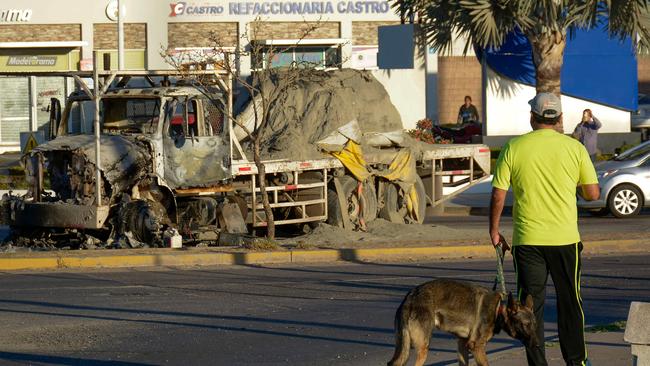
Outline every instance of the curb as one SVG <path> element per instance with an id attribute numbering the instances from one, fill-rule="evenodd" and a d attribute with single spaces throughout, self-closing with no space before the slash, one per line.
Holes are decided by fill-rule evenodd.
<path id="1" fill-rule="evenodd" d="M 436 259 L 494 258 L 494 249 L 489 245 L 458 245 L 454 246 L 438 246 L 420 247 L 339 249 L 275 251 L 271 252 L 213 252 L 189 253 L 162 248 L 151 254 L 126 254 L 120 253 L 105 255 L 66 255 L 56 252 L 47 253 L 43 256 L 12 255 L 8 257 L 0 254 L 0 271 L 35 270 L 80 269 L 119 268 L 169 266 L 253 265 L 264 264 L 283 264 L 294 263 L 298 264 L 331 262 L 410 261 L 418 261 Z M 629 240 L 605 240 L 585 242 L 583 255 L 595 255 L 650 252 L 650 239 L 631 239 Z"/>

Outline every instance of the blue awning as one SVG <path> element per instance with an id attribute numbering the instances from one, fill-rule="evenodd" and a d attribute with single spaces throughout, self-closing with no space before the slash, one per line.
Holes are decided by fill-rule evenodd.
<path id="1" fill-rule="evenodd" d="M 633 111 L 637 109 L 638 91 L 637 62 L 630 37 L 624 40 L 610 39 L 603 26 L 593 30 L 576 30 L 574 36 L 568 39 L 563 60 L 561 92 L 567 95 L 622 109 Z M 498 50 L 490 49 L 485 52 L 487 65 L 496 72 L 507 78 L 529 85 L 535 86 L 535 72 L 530 43 L 522 33 L 516 32 L 511 34 Z M 477 49 L 477 56 L 481 59 L 482 51 Z"/>

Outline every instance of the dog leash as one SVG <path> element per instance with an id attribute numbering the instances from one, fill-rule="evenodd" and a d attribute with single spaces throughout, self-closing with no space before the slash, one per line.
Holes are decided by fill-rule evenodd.
<path id="1" fill-rule="evenodd" d="M 496 290 L 498 286 L 503 298 L 507 295 L 504 275 L 503 269 L 503 265 L 505 254 L 503 248 L 503 243 L 501 242 L 495 246 L 496 253 L 497 259 L 497 274 L 495 278 L 493 287 L 493 291 L 497 291 Z"/>

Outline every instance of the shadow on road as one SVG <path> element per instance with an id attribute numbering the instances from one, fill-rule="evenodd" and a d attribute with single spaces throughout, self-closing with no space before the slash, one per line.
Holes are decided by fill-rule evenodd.
<path id="1" fill-rule="evenodd" d="M 154 364 L 120 361 L 108 361 L 93 359 L 89 359 L 70 357 L 56 356 L 40 355 L 23 353 L 5 352 L 0 351 L 0 360 L 30 363 L 35 362 L 42 364 L 48 364 L 70 366 L 74 365 L 75 366 L 89 365 L 98 366 L 149 366 Z"/>
<path id="2" fill-rule="evenodd" d="M 96 312 L 136 314 L 140 315 L 145 314 L 157 316 L 166 316 L 184 318 L 199 318 L 203 320 L 230 321 L 240 321 L 249 323 L 258 323 L 275 325 L 306 326 L 364 332 L 370 332 L 384 334 L 394 334 L 394 329 L 307 321 L 275 319 L 245 316 L 232 316 L 149 310 L 73 305 L 46 302 L 14 300 L 0 300 L 0 303 L 25 306 L 30 306 L 69 310 L 75 311 L 75 313 L 64 313 L 41 310 L 35 310 L 0 308 L 0 312 L 11 313 L 100 320 L 133 323 L 166 325 L 236 332 L 253 333 L 292 338 L 301 338 L 313 340 L 375 346 L 394 349 L 394 344 L 382 342 L 299 333 L 299 334 L 267 329 L 259 329 L 237 326 L 214 325 L 181 321 L 136 318 L 138 319 L 98 314 L 80 314 L 79 311 L 92 311 Z M 518 342 L 506 339 L 499 339 L 493 341 L 508 344 L 508 348 L 517 346 Z M 457 353 L 453 350 L 430 348 L 431 351 L 445 353 Z M 435 333 L 434 338 L 451 339 L 452 337 L 446 334 Z"/>

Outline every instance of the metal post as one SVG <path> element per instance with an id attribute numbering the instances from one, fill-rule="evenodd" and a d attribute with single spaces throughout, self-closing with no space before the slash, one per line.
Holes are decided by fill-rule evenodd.
<path id="1" fill-rule="evenodd" d="M 43 156 L 41 153 L 37 153 L 36 155 L 32 157 L 32 164 L 35 171 L 35 176 L 36 178 L 34 184 L 34 202 L 41 202 L 41 198 L 42 198 L 41 194 L 43 190 Z"/>
<path id="2" fill-rule="evenodd" d="M 93 82 L 94 88 L 93 99 L 95 107 L 94 118 L 95 146 L 95 161 L 96 159 L 95 168 L 96 192 L 96 205 L 101 207 L 101 188 L 100 143 L 100 116 L 99 112 L 100 106 L 100 90 L 98 72 L 98 52 L 94 50 L 93 61 Z"/>
<path id="3" fill-rule="evenodd" d="M 473 182 L 474 178 L 474 153 L 472 153 L 470 157 L 470 163 L 469 168 L 470 172 L 469 181 L 470 185 Z"/>
<path id="4" fill-rule="evenodd" d="M 439 216 L 444 214 L 444 204 L 437 202 L 442 199 L 443 187 L 443 183 L 442 176 L 438 174 L 442 168 L 442 159 L 433 159 L 432 163 L 431 178 L 432 183 L 431 192 L 431 198 L 433 202 L 433 206 L 427 208 L 426 214 L 432 216 Z"/>
<path id="5" fill-rule="evenodd" d="M 436 168 L 436 174 L 434 177 L 435 185 L 434 198 L 435 203 L 439 201 L 443 198 L 443 176 L 439 174 L 443 169 L 443 159 L 439 159 Z M 444 204 L 441 203 L 436 206 L 441 210 L 441 213 L 444 212 Z"/>
<path id="6" fill-rule="evenodd" d="M 234 156 L 233 151 L 233 139 L 236 139 L 233 129 L 233 123 L 231 119 L 231 115 L 233 110 L 233 96 L 232 75 L 230 71 L 231 70 L 227 70 L 226 90 L 227 96 L 227 103 L 225 117 L 227 121 L 228 134 L 230 135 L 230 145 L 229 147 L 231 160 Z M 218 78 L 221 76 L 217 73 L 215 76 Z M 227 53 L 224 57 L 229 57 Z"/>
<path id="7" fill-rule="evenodd" d="M 28 76 L 29 90 L 30 110 L 29 114 L 30 118 L 30 125 L 28 131 L 33 132 L 38 131 L 38 117 L 37 113 L 38 113 L 37 99 L 36 76 Z"/>
<path id="8" fill-rule="evenodd" d="M 118 8 L 117 23 L 118 29 L 117 28 L 118 41 L 118 70 L 120 71 L 124 70 L 124 31 L 123 27 L 124 15 L 124 0 L 118 0 Z M 96 64 L 95 67 L 96 70 Z"/>

